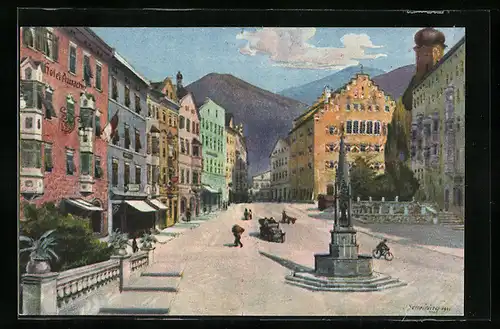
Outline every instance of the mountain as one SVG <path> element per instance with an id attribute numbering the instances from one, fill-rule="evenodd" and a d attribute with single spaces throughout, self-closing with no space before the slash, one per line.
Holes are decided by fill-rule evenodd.
<path id="1" fill-rule="evenodd" d="M 329 86 L 333 91 L 341 87 L 349 81 L 356 73 L 360 73 L 362 68 L 362 72 L 369 74 L 371 78 L 385 73 L 385 71 L 375 68 L 355 66 L 350 66 L 324 78 L 310 82 L 306 84 L 299 86 L 286 89 L 278 93 L 280 95 L 297 100 L 306 104 L 312 105 L 321 94 L 326 86 Z"/>
<path id="2" fill-rule="evenodd" d="M 374 82 L 386 93 L 392 96 L 395 101 L 402 96 L 410 81 L 415 72 L 416 66 L 414 65 L 408 65 L 393 70 L 387 73 L 379 75 L 373 78 Z"/>
<path id="3" fill-rule="evenodd" d="M 208 97 L 229 112 L 233 114 L 235 123 L 243 123 L 246 138 L 250 168 L 249 172 L 253 175 L 261 171 L 269 169 L 269 155 L 278 137 L 286 136 L 291 127 L 293 119 L 306 111 L 307 105 L 295 100 L 284 97 L 259 88 L 229 74 L 211 73 L 186 86 L 187 90 L 193 93 L 197 103 L 202 103 Z"/>

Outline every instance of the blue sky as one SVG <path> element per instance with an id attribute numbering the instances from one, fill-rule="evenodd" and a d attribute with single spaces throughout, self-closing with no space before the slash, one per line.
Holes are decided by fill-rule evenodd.
<path id="1" fill-rule="evenodd" d="M 361 64 L 387 71 L 409 64 L 414 64 L 415 56 L 412 48 L 414 44 L 413 37 L 419 28 L 243 28 L 125 28 L 91 28 L 105 41 L 127 59 L 132 66 L 152 81 L 159 81 L 167 76 L 174 77 L 177 71 L 182 71 L 186 85 L 212 72 L 231 74 L 261 88 L 274 92 L 306 83 L 325 77 L 347 66 Z M 465 28 L 437 28 L 445 34 L 448 50 L 465 34 Z"/>

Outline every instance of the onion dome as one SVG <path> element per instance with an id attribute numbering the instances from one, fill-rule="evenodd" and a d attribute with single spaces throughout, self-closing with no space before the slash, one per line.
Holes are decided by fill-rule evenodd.
<path id="1" fill-rule="evenodd" d="M 424 28 L 416 33 L 414 37 L 415 44 L 418 46 L 428 46 L 441 45 L 446 46 L 444 45 L 445 41 L 445 37 L 443 33 L 433 28 Z"/>

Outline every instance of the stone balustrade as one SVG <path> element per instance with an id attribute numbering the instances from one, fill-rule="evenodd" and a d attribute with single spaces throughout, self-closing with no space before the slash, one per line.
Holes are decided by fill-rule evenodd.
<path id="1" fill-rule="evenodd" d="M 112 256 L 110 260 L 57 273 L 53 272 L 41 274 L 24 274 L 22 278 L 22 315 L 88 315 L 97 314 L 100 305 L 111 295 L 121 292 L 133 275 L 140 274 L 149 265 L 153 262 L 153 254 L 154 248 L 143 250 L 132 255 L 118 256 Z"/>
<path id="2" fill-rule="evenodd" d="M 386 223 L 412 223 L 414 224 L 431 223 L 435 222 L 436 213 L 429 211 L 427 205 L 422 205 L 414 200 L 410 201 L 400 201 L 397 196 L 394 201 L 387 201 L 383 196 L 380 201 L 375 201 L 370 197 L 366 200 L 362 200 L 358 197 L 356 201 L 352 203 L 352 214 L 356 217 L 367 222 Z"/>

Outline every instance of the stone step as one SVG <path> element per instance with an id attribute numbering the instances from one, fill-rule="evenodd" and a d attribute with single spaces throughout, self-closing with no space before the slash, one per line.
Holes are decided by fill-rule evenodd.
<path id="1" fill-rule="evenodd" d="M 107 307 L 105 308 L 101 308 L 98 315 L 169 315 L 169 308 L 115 308 Z"/>
<path id="2" fill-rule="evenodd" d="M 377 273 L 373 276 L 368 278 L 364 277 L 347 278 L 336 277 L 332 279 L 328 279 L 324 277 L 316 277 L 312 274 L 295 273 L 292 277 L 309 281 L 312 281 L 320 283 L 327 282 L 345 284 L 357 284 L 361 283 L 372 284 L 386 280 L 393 279 L 391 276 L 385 275 L 381 275 Z"/>
<path id="3" fill-rule="evenodd" d="M 396 279 L 393 279 L 388 282 L 372 286 L 355 286 L 347 285 L 340 287 L 328 287 L 318 286 L 311 284 L 307 281 L 303 282 L 288 280 L 284 281 L 288 284 L 314 291 L 324 291 L 347 292 L 367 292 L 376 291 L 394 288 L 399 287 L 406 286 L 406 283 L 400 281 Z"/>
<path id="4" fill-rule="evenodd" d="M 151 276 L 138 276 L 129 282 L 129 284 L 123 288 L 123 291 L 133 291 L 156 292 L 178 292 L 177 288 L 180 282 L 181 277 L 173 277 Z"/>
<path id="5" fill-rule="evenodd" d="M 119 312 L 118 310 L 124 309 L 127 310 L 145 309 L 149 310 L 170 308 L 172 302 L 176 295 L 175 293 L 169 293 L 154 291 L 124 291 L 115 295 L 108 299 L 106 304 L 102 305 L 105 306 L 99 310 L 109 312 Z"/>
<path id="6" fill-rule="evenodd" d="M 289 276 L 285 278 L 290 281 L 299 283 L 318 288 L 323 289 L 351 289 L 374 289 L 376 290 L 380 287 L 392 284 L 398 283 L 399 281 L 398 279 L 390 278 L 384 278 L 376 282 L 360 282 L 356 283 L 351 281 L 352 282 L 331 282 L 326 283 L 311 280 L 307 279 Z"/>
<path id="7" fill-rule="evenodd" d="M 183 276 L 183 272 L 143 272 L 142 271 L 141 276 L 145 277 L 181 277 Z"/>

